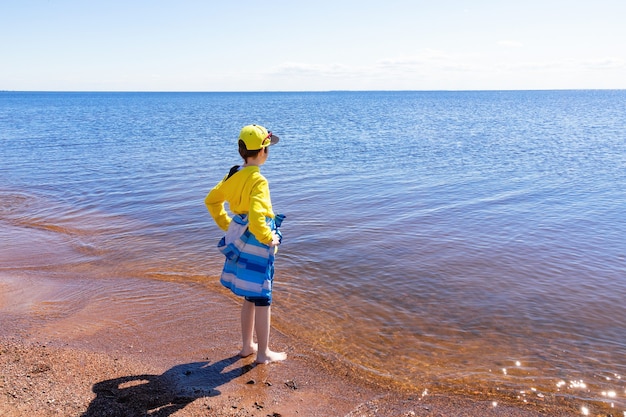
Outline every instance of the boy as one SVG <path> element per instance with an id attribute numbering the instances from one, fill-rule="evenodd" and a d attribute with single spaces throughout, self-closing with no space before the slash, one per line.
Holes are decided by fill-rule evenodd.
<path id="1" fill-rule="evenodd" d="M 220 282 L 236 294 L 244 297 L 241 313 L 241 321 L 243 346 L 239 356 L 246 357 L 256 353 L 256 363 L 267 363 L 286 360 L 286 353 L 270 351 L 269 340 L 271 316 L 271 294 L 274 269 L 273 265 L 276 248 L 280 243 L 280 233 L 276 230 L 282 220 L 282 215 L 275 215 L 272 208 L 268 182 L 260 172 L 260 166 L 264 164 L 268 158 L 269 146 L 278 142 L 279 138 L 260 125 L 248 125 L 241 130 L 239 138 L 239 152 L 244 161 L 243 166 L 234 166 L 226 177 L 215 186 L 205 198 L 205 203 L 216 224 L 227 233 L 218 246 L 227 257 L 221 277 Z M 223 206 L 226 201 L 234 217 L 230 217 Z M 253 335 L 256 330 L 258 344 L 254 342 Z"/>

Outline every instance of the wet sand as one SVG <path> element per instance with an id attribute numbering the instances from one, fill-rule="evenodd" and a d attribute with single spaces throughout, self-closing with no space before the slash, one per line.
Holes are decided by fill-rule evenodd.
<path id="1" fill-rule="evenodd" d="M 236 356 L 240 346 L 239 301 L 209 277 L 188 277 L 186 283 L 151 271 L 151 277 L 125 277 L 122 270 L 59 263 L 59 259 L 72 259 L 71 254 L 62 257 L 53 247 L 63 248 L 63 243 L 39 239 L 30 244 L 22 244 L 38 232 L 31 230 L 24 236 L 14 232 L 21 229 L 5 228 L 3 241 L 10 244 L 0 254 L 0 365 L 0 417 L 63 416 L 89 417 L 114 416 L 341 416 L 352 417 L 383 416 L 579 416 L 581 410 L 571 410 L 554 400 L 547 404 L 528 404 L 512 399 L 508 404 L 488 393 L 462 394 L 436 392 L 433 381 L 419 381 L 420 391 L 407 391 L 385 379 L 375 376 L 273 327 L 271 348 L 288 352 L 288 361 L 266 365 L 255 365 L 252 357 L 243 359 Z M 273 314 L 276 323 L 280 323 L 280 303 L 274 303 Z"/>
<path id="2" fill-rule="evenodd" d="M 431 391 L 408 392 L 305 344 L 296 337 L 273 329 L 272 347 L 289 353 L 288 361 L 266 365 L 254 365 L 253 359 L 235 357 L 239 345 L 239 306 L 237 301 L 205 285 L 145 280 L 142 289 L 132 282 L 129 290 L 122 290 L 131 281 L 117 280 L 92 282 L 84 279 L 48 278 L 0 273 L 0 416 L 23 416 L 355 416 L 579 416 L 581 410 L 572 410 L 556 402 L 540 405 L 490 398 L 489 393 L 478 393 L 474 396 Z M 424 387 L 433 386 L 428 380 L 423 382 Z"/>

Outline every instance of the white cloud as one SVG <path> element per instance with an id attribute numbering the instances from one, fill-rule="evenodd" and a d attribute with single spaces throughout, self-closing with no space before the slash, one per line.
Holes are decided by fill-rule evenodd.
<path id="1" fill-rule="evenodd" d="M 316 64 L 297 62 L 284 62 L 270 69 L 270 75 L 281 77 L 285 76 L 308 77 L 340 77 L 354 75 L 357 71 L 355 69 L 342 64 L 335 63 L 327 64 Z"/>
<path id="2" fill-rule="evenodd" d="M 503 70 L 513 72 L 521 71 L 528 72 L 540 72 L 573 71 L 588 70 L 590 71 L 601 72 L 605 70 L 626 70 L 626 61 L 615 58 L 600 59 L 585 61 L 571 59 L 567 60 L 533 61 L 523 61 L 505 64 L 500 64 L 498 67 Z"/>
<path id="3" fill-rule="evenodd" d="M 501 47 L 510 48 L 521 48 L 524 46 L 522 42 L 510 40 L 502 40 L 496 43 Z"/>
<path id="4" fill-rule="evenodd" d="M 587 61 L 580 64 L 588 69 L 595 70 L 626 70 L 626 61 L 621 59 L 613 58 L 605 58 L 592 61 Z"/>
<path id="5" fill-rule="evenodd" d="M 418 71 L 423 72 L 446 71 L 467 71 L 471 72 L 485 69 L 480 65 L 474 64 L 478 61 L 478 57 L 469 55 L 456 55 L 436 50 L 428 49 L 417 55 L 383 59 L 376 62 L 376 69 L 382 71 L 395 73 L 402 72 L 413 72 Z"/>

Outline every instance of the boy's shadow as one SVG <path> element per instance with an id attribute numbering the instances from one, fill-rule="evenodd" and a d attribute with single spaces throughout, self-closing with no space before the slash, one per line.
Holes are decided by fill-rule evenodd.
<path id="1" fill-rule="evenodd" d="M 169 416 L 199 398 L 216 396 L 221 393 L 216 388 L 250 371 L 255 365 L 244 365 L 225 372 L 224 369 L 241 359 L 239 356 L 234 356 L 215 363 L 201 362 L 177 365 L 161 375 L 141 375 L 121 377 L 96 383 L 93 388 L 96 397 L 90 404 L 87 410 L 80 417 L 87 417 L 108 416 L 113 417 L 152 416 L 164 417 Z"/>

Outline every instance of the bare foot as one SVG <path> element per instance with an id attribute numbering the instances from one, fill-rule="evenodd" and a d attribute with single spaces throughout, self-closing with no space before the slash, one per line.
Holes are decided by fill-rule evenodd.
<path id="1" fill-rule="evenodd" d="M 257 355 L 256 364 L 267 364 L 272 362 L 285 361 L 288 355 L 284 352 L 274 352 L 269 350 L 263 354 L 259 352 Z"/>
<path id="2" fill-rule="evenodd" d="M 257 343 L 254 343 L 250 346 L 244 347 L 239 353 L 240 358 L 241 357 L 247 357 L 253 354 L 257 353 L 258 347 Z"/>

